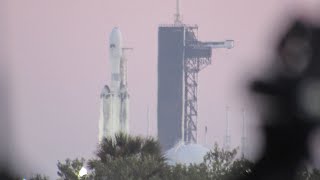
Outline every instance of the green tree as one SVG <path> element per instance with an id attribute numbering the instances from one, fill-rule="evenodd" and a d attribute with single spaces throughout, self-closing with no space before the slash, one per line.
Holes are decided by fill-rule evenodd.
<path id="1" fill-rule="evenodd" d="M 320 173 L 319 169 L 312 168 L 314 169 L 309 168 L 305 165 L 303 165 L 299 171 L 298 171 L 296 176 L 296 180 L 319 180 L 320 178 Z"/>
<path id="2" fill-rule="evenodd" d="M 311 173 L 310 174 L 309 180 L 319 180 L 320 178 L 320 170 L 318 169 L 313 169 Z"/>
<path id="3" fill-rule="evenodd" d="M 114 138 L 109 137 L 103 139 L 99 146 L 96 154 L 97 158 L 89 161 L 89 167 L 93 172 L 93 176 L 97 179 L 129 179 L 142 179 L 140 180 L 149 179 L 156 179 L 162 177 L 165 167 L 165 160 L 162 155 L 159 143 L 155 139 L 151 138 L 147 138 L 135 137 L 127 135 L 123 133 L 118 133 L 120 134 L 116 134 Z"/>
<path id="4" fill-rule="evenodd" d="M 241 159 L 236 159 L 237 149 L 232 149 L 234 150 L 229 151 L 219 148 L 217 144 L 215 144 L 213 149 L 206 154 L 204 158 L 204 162 L 200 164 L 196 164 L 184 165 L 178 164 L 174 166 L 170 166 L 165 179 L 172 180 L 178 179 L 179 180 L 215 180 L 236 179 L 239 177 L 245 177 L 250 173 L 253 166 L 253 163 L 243 158 Z"/>
<path id="5" fill-rule="evenodd" d="M 307 166 L 303 165 L 298 171 L 296 174 L 296 175 L 295 179 L 298 180 L 309 180 L 311 174 L 310 173 Z"/>
<path id="6" fill-rule="evenodd" d="M 229 180 L 230 179 L 235 179 L 243 177 L 247 177 L 251 172 L 252 174 L 252 169 L 254 165 L 254 163 L 244 158 L 240 158 L 242 159 L 236 159 L 231 165 L 227 176 Z"/>
<path id="7" fill-rule="evenodd" d="M 165 179 L 170 180 L 206 180 L 210 178 L 209 175 L 207 166 L 203 163 L 199 165 L 195 164 L 186 165 L 178 164 L 173 166 L 169 166 L 165 173 Z"/>
<path id="8" fill-rule="evenodd" d="M 48 180 L 50 179 L 46 176 L 38 174 L 34 175 L 29 179 L 32 180 Z"/>
<path id="9" fill-rule="evenodd" d="M 126 180 L 163 180 L 218 180 L 233 179 L 237 177 L 248 175 L 251 171 L 253 163 L 245 159 L 236 159 L 237 149 L 229 151 L 219 148 L 217 144 L 215 144 L 213 149 L 205 155 L 203 163 L 199 164 L 192 164 L 188 165 L 178 164 L 173 166 L 166 164 L 165 159 L 162 154 L 158 141 L 152 138 L 144 138 L 131 136 L 121 133 L 112 138 L 104 138 L 98 146 L 96 153 L 96 158 L 88 161 L 88 166 L 92 171 L 87 177 L 88 179 L 103 180 L 109 179 Z M 77 180 L 79 171 L 84 164 L 84 159 L 80 160 L 77 159 L 72 161 L 68 158 L 65 163 L 58 162 L 58 175 L 64 179 L 73 180 Z"/>
<path id="10" fill-rule="evenodd" d="M 85 160 L 84 158 L 78 159 L 78 158 L 73 160 L 67 159 L 66 159 L 64 163 L 61 163 L 59 160 L 57 164 L 58 170 L 58 172 L 57 173 L 60 178 L 64 180 L 79 180 L 79 173 L 80 169 L 84 166 Z"/>
<path id="11" fill-rule="evenodd" d="M 214 148 L 214 149 L 209 151 L 204 158 L 204 163 L 208 168 L 209 174 L 210 172 L 210 178 L 217 180 L 224 179 L 226 179 L 231 172 L 231 170 L 232 164 L 235 159 L 237 152 L 236 148 L 230 151 L 227 151 L 221 148 L 216 144 L 215 143 Z"/>

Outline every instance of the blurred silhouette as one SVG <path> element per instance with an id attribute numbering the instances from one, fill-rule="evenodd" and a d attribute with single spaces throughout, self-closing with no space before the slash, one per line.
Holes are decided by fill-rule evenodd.
<path id="1" fill-rule="evenodd" d="M 318 125 L 320 118 L 320 63 L 319 58 L 320 32 L 318 28 L 302 21 L 295 21 L 284 36 L 279 42 L 276 50 L 277 56 L 271 67 L 272 70 L 265 73 L 268 77 L 262 80 L 258 80 L 251 83 L 250 88 L 253 92 L 263 97 L 261 102 L 266 111 L 263 115 L 263 124 L 262 129 L 265 136 L 265 147 L 262 155 L 253 169 L 252 174 L 244 179 L 282 180 L 291 179 L 295 179 L 296 174 L 305 161 L 311 162 L 309 146 L 309 138 Z"/>

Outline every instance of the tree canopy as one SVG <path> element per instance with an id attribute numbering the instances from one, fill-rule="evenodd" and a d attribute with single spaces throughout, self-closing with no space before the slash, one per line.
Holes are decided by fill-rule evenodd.
<path id="1" fill-rule="evenodd" d="M 85 180 L 89 179 L 100 180 L 114 179 L 121 180 L 209 180 L 231 180 L 245 177 L 251 173 L 254 163 L 244 158 L 237 158 L 238 149 L 234 149 L 227 151 L 215 144 L 214 146 L 205 156 L 202 163 L 198 164 L 185 164 L 167 165 L 165 156 L 161 153 L 161 149 L 158 141 L 150 137 L 146 138 L 131 136 L 121 133 L 112 137 L 104 138 L 97 148 L 95 154 L 95 158 L 91 159 L 86 162 L 83 158 L 73 160 L 67 159 L 64 163 L 58 162 L 58 175 L 64 180 L 76 180 L 80 179 Z M 310 169 L 303 167 L 297 174 L 297 180 L 316 180 L 320 179 L 320 171 L 316 169 Z M 78 174 L 81 168 L 86 165 L 90 169 L 89 174 L 80 178 Z"/>

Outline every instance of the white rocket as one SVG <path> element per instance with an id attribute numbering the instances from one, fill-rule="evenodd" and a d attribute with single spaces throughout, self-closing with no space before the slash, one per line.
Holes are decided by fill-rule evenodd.
<path id="1" fill-rule="evenodd" d="M 111 68 L 111 86 L 105 85 L 101 92 L 100 101 L 100 109 L 99 132 L 99 142 L 105 137 L 113 137 L 117 133 L 121 132 L 125 133 L 129 133 L 129 96 L 127 86 L 127 60 L 124 55 L 124 51 L 128 48 L 123 48 L 122 43 L 122 36 L 120 31 L 116 26 L 112 31 L 109 38 L 109 57 Z"/>

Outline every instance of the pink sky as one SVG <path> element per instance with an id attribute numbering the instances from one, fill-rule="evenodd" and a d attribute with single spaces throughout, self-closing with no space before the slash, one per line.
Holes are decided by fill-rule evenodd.
<path id="1" fill-rule="evenodd" d="M 110 65 L 108 59 L 108 37 L 113 27 L 118 26 L 123 34 L 125 44 L 135 49 L 128 57 L 128 73 L 129 91 L 131 95 L 130 110 L 130 126 L 132 134 L 145 135 L 147 131 L 147 107 L 151 107 L 151 133 L 156 136 L 157 60 L 157 25 L 172 23 L 175 9 L 175 0 L 152 1 L 148 0 L 133 1 L 121 0 L 116 1 L 104 0 L 89 1 L 85 0 L 31 0 L 25 1 L 7 0 L 7 21 L 8 25 L 7 44 L 11 61 L 13 116 L 13 144 L 16 163 L 27 167 L 24 170 L 28 176 L 32 172 L 44 173 L 54 178 L 57 170 L 56 163 L 67 158 L 83 157 L 92 158 L 98 139 L 99 98 L 102 87 L 110 82 Z M 244 87 L 245 80 L 259 73 L 267 62 L 266 55 L 272 54 L 273 33 L 285 25 L 291 14 L 304 12 L 314 6 L 314 1 L 268 0 L 245 0 L 241 1 L 223 0 L 202 0 L 196 1 L 182 0 L 183 21 L 187 24 L 199 24 L 199 39 L 218 41 L 228 39 L 235 39 L 235 48 L 231 50 L 220 49 L 213 52 L 213 63 L 199 74 L 199 143 L 204 143 L 204 125 L 208 125 L 208 147 L 215 142 L 222 143 L 225 127 L 225 105 L 231 106 L 230 125 L 233 147 L 239 146 L 242 126 L 241 108 L 246 106 L 249 131 L 249 139 L 254 145 L 259 136 L 253 128 L 258 124 L 257 114 Z"/>

